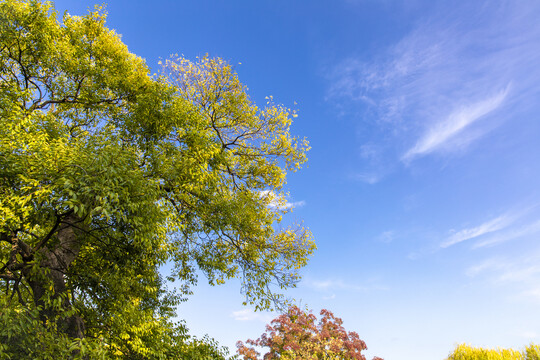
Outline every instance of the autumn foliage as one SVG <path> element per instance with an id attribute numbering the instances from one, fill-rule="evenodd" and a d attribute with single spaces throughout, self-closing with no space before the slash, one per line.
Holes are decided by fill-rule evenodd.
<path id="1" fill-rule="evenodd" d="M 360 352 L 367 349 L 365 342 L 361 340 L 356 332 L 348 332 L 342 327 L 343 321 L 339 318 L 335 317 L 332 312 L 324 309 L 320 312 L 321 317 L 318 323 L 315 315 L 309 312 L 304 311 L 293 305 L 288 311 L 275 319 L 266 327 L 266 331 L 256 340 L 246 340 L 247 345 L 240 341 L 237 344 L 237 352 L 244 360 L 303 359 L 309 360 L 338 359 L 365 360 L 365 356 Z M 253 347 L 268 348 L 268 352 L 260 358 L 260 353 Z M 382 360 L 376 356 L 373 360 Z"/>

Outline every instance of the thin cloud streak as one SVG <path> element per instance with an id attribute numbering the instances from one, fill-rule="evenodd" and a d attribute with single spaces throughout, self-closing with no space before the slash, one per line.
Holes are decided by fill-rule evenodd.
<path id="1" fill-rule="evenodd" d="M 457 232 L 451 236 L 446 240 L 440 244 L 440 248 L 447 248 L 451 246 L 462 242 L 468 240 L 476 238 L 505 228 L 512 224 L 516 220 L 516 216 L 502 215 L 496 218 L 495 218 L 475 227 L 463 229 Z"/>
<path id="2" fill-rule="evenodd" d="M 231 313 L 231 317 L 232 317 L 237 321 L 259 321 L 265 323 L 269 323 L 272 319 L 272 317 L 268 314 L 257 312 L 255 312 L 251 309 L 241 309 L 243 310 L 234 311 Z"/>
<path id="3" fill-rule="evenodd" d="M 460 243 L 464 241 L 474 239 L 484 235 L 488 234 L 507 228 L 527 213 L 531 209 L 527 209 L 517 213 L 506 213 L 472 228 L 466 228 L 458 231 L 449 237 L 443 242 L 440 245 L 441 248 L 446 248 Z"/>
<path id="4" fill-rule="evenodd" d="M 535 215 L 537 220 L 531 222 L 530 217 L 527 221 L 526 217 L 528 216 L 538 208 L 539 204 L 535 203 L 527 206 L 522 206 L 511 211 L 506 212 L 479 225 L 469 228 L 465 228 L 455 232 L 440 244 L 440 248 L 447 248 L 462 242 L 482 237 L 489 234 L 495 233 L 493 236 L 476 243 L 472 248 L 478 248 L 503 242 L 535 233 L 540 231 L 540 221 L 537 214 Z"/>
<path id="5" fill-rule="evenodd" d="M 366 285 L 361 285 L 349 283 L 346 282 L 341 279 L 327 279 L 329 280 L 324 280 L 306 281 L 305 284 L 309 287 L 318 291 L 333 291 L 340 290 L 358 292 L 367 292 L 373 290 L 389 290 L 386 286 L 382 285 L 375 281 L 371 281 Z"/>
<path id="6" fill-rule="evenodd" d="M 353 176 L 354 180 L 357 180 L 366 183 L 370 185 L 374 185 L 380 181 L 380 176 L 376 174 L 365 173 L 361 173 Z"/>
<path id="7" fill-rule="evenodd" d="M 535 301 L 540 301 L 540 288 L 538 284 L 540 281 L 540 267 L 539 263 L 540 257 L 540 253 L 536 253 L 516 258 L 494 257 L 482 261 L 477 264 L 470 267 L 466 270 L 466 275 L 473 278 L 483 275 L 492 283 L 498 286 L 502 286 L 507 287 L 511 285 L 515 287 L 515 293 L 511 296 L 521 300 L 526 299 L 532 299 Z"/>
<path id="8" fill-rule="evenodd" d="M 508 92 L 508 87 L 504 90 L 499 92 L 493 96 L 467 107 L 458 110 L 449 115 L 446 120 L 433 126 L 418 142 L 415 146 L 405 153 L 401 160 L 407 162 L 416 157 L 428 154 L 442 147 L 443 145 L 463 131 L 470 125 L 486 115 L 499 108 L 507 96 Z"/>
<path id="9" fill-rule="evenodd" d="M 370 289 L 368 287 L 351 284 L 346 283 L 342 280 L 326 280 L 322 281 L 313 281 L 309 283 L 309 286 L 316 289 L 320 291 L 336 290 L 337 289 L 345 290 L 362 291 L 366 291 Z"/>
<path id="10" fill-rule="evenodd" d="M 473 247 L 473 249 L 490 246 L 501 243 L 516 239 L 530 235 L 540 232 L 540 219 L 526 226 L 520 227 L 519 229 L 515 229 L 511 231 L 506 232 L 502 234 L 498 234 L 492 237 L 480 242 L 476 243 Z"/>

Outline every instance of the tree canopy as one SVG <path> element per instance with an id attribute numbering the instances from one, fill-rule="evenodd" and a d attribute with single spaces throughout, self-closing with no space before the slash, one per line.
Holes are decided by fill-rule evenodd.
<path id="1" fill-rule="evenodd" d="M 287 171 L 295 171 L 306 161 L 307 141 L 289 133 L 294 111 L 274 103 L 270 97 L 264 107 L 255 106 L 231 65 L 223 60 L 205 57 L 192 61 L 176 56 L 164 62 L 160 75 L 153 75 L 143 60 L 129 52 L 116 33 L 105 26 L 105 13 L 99 8 L 82 17 L 65 14 L 61 22 L 48 2 L 13 0 L 1 0 L 0 5 L 0 286 L 0 356 L 18 358 L 86 357 L 162 359 L 191 351 L 183 325 L 171 323 L 175 307 L 196 283 L 198 270 L 205 274 L 212 285 L 236 277 L 241 279 L 245 302 L 262 309 L 282 304 L 281 290 L 291 287 L 299 280 L 298 270 L 304 266 L 315 247 L 309 231 L 300 224 L 282 229 L 276 225 L 287 211 L 285 188 Z M 164 280 L 179 280 L 181 292 L 168 292 Z M 175 269 L 166 279 L 159 272 L 159 268 L 170 261 Z"/>
<path id="2" fill-rule="evenodd" d="M 316 316 L 295 306 L 291 306 L 286 313 L 279 316 L 266 326 L 266 331 L 256 340 L 247 339 L 248 346 L 239 340 L 237 344 L 237 352 L 245 360 L 275 360 L 279 359 L 284 360 L 366 360 L 361 351 L 368 349 L 365 343 L 356 332 L 347 332 L 342 325 L 343 321 L 333 315 L 333 313 L 325 309 L 320 312 L 321 317 L 317 324 Z M 256 348 L 268 348 L 262 358 Z M 372 360 L 383 360 L 377 356 Z"/>

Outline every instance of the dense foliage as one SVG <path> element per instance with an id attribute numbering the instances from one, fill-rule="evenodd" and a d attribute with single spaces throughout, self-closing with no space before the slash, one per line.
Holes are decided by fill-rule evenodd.
<path id="1" fill-rule="evenodd" d="M 266 327 L 266 331 L 256 340 L 247 340 L 248 347 L 241 341 L 237 343 L 237 352 L 245 360 L 258 360 L 261 354 L 253 347 L 268 348 L 262 359 L 267 360 L 277 359 L 288 360 L 365 360 L 365 356 L 361 352 L 367 349 L 365 342 L 360 339 L 356 332 L 347 332 L 342 325 L 343 321 L 333 315 L 330 311 L 323 309 L 320 314 L 321 318 L 317 324 L 315 315 L 293 306 L 285 313 L 275 319 Z M 372 360 L 383 360 L 377 357 Z"/>
<path id="2" fill-rule="evenodd" d="M 188 340 L 184 325 L 171 323 L 175 307 L 195 285 L 199 269 L 213 285 L 234 277 L 242 278 L 246 302 L 265 309 L 282 303 L 283 298 L 273 290 L 295 286 L 299 270 L 315 248 L 308 231 L 300 225 L 278 231 L 275 225 L 286 210 L 283 188 L 287 171 L 297 170 L 306 159 L 307 143 L 290 135 L 289 129 L 294 112 L 270 102 L 262 109 L 251 102 L 232 67 L 220 59 L 204 58 L 194 62 L 179 58 L 165 62 L 162 77 L 151 76 L 143 60 L 130 53 L 115 32 L 105 27 L 105 14 L 98 9 L 83 17 L 65 15 L 60 23 L 49 2 L 4 0 L 0 2 L 0 287 L 0 358 L 66 358 L 70 357 L 152 359 L 205 357 L 196 351 L 215 352 L 211 357 L 222 357 L 222 352 L 206 340 Z M 180 293 L 168 292 L 158 268 L 169 261 L 175 268 L 169 279 L 180 281 Z"/>
<path id="3" fill-rule="evenodd" d="M 461 344 L 455 347 L 457 348 L 449 355 L 448 360 L 540 360 L 540 346 L 532 344 L 527 347 L 522 351 L 519 351 L 511 349 L 488 349 L 471 347 L 465 344 Z"/>

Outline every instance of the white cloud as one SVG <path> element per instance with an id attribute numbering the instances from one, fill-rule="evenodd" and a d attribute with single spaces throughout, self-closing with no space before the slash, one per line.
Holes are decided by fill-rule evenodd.
<path id="1" fill-rule="evenodd" d="M 457 6 L 446 4 L 419 21 L 413 30 L 400 40 L 378 52 L 366 60 L 366 56 L 351 56 L 339 62 L 329 74 L 328 98 L 336 102 L 342 109 L 362 113 L 363 129 L 368 129 L 371 137 L 362 140 L 374 145 L 379 157 L 375 167 L 400 161 L 408 163 L 419 157 L 435 153 L 462 153 L 475 141 L 510 119 L 519 120 L 518 112 L 536 105 L 540 90 L 540 73 L 536 70 L 540 59 L 540 23 L 535 15 L 540 11 L 540 4 L 494 1 L 488 8 L 477 2 L 461 3 Z M 367 170 L 361 173 L 372 173 Z"/>
<path id="2" fill-rule="evenodd" d="M 305 205 L 305 201 L 290 202 L 284 198 L 282 198 L 272 191 L 270 190 L 259 191 L 260 196 L 268 201 L 268 208 L 276 210 L 287 210 L 298 207 L 301 207 Z"/>
<path id="3" fill-rule="evenodd" d="M 536 339 L 540 338 L 540 334 L 533 331 L 526 331 L 524 332 L 520 333 L 521 337 L 528 339 Z"/>
<path id="4" fill-rule="evenodd" d="M 309 282 L 309 286 L 318 290 L 325 291 L 331 289 L 336 289 L 353 288 L 358 289 L 365 290 L 365 288 L 347 284 L 342 280 L 338 279 L 339 280 L 325 280 L 313 281 Z"/>
<path id="5" fill-rule="evenodd" d="M 456 232 L 439 245 L 440 247 L 445 248 L 459 243 L 468 240 L 479 237 L 483 235 L 497 231 L 505 228 L 510 225 L 515 221 L 516 217 L 508 214 L 504 214 L 479 225 L 471 228 L 466 228 Z"/>
<path id="6" fill-rule="evenodd" d="M 533 285 L 529 287 L 529 288 L 521 293 L 521 295 L 522 297 L 531 298 L 540 302 L 540 288 L 538 285 L 534 285 L 533 283 Z"/>
<path id="7" fill-rule="evenodd" d="M 333 279 L 304 281 L 303 284 L 309 287 L 318 291 L 322 291 L 329 292 L 339 290 L 358 292 L 365 292 L 373 290 L 385 290 L 389 289 L 385 286 L 380 284 L 379 280 L 376 278 L 366 280 L 365 284 L 355 284 L 346 282 L 341 279 Z"/>
<path id="8" fill-rule="evenodd" d="M 475 103 L 469 106 L 463 107 L 451 113 L 446 120 L 435 124 L 420 139 L 413 148 L 409 150 L 403 155 L 402 160 L 407 161 L 419 156 L 427 154 L 439 149 L 450 140 L 464 131 L 470 125 L 486 115 L 500 107 L 508 93 L 508 86 L 507 88 L 485 99 Z M 467 142 L 461 141 L 461 145 Z"/>
<path id="9" fill-rule="evenodd" d="M 516 239 L 540 232 L 540 220 L 538 220 L 529 224 L 525 226 L 520 226 L 519 228 L 508 231 L 491 237 L 475 244 L 472 248 L 479 248 L 483 247 L 490 246 L 512 240 Z"/>
<path id="10" fill-rule="evenodd" d="M 527 300 L 540 301 L 540 254 L 537 252 L 518 257 L 504 257 L 500 256 L 489 258 L 469 267 L 466 271 L 466 275 L 472 278 L 477 277 L 482 275 L 490 281 L 494 285 L 507 288 L 509 296 L 522 300 Z"/>
<path id="11" fill-rule="evenodd" d="M 540 275 L 540 265 L 527 265 L 523 266 L 523 264 L 519 265 L 517 264 L 513 264 L 513 267 L 500 274 L 498 278 L 499 282 L 524 282 L 529 279 L 534 278 L 538 279 L 538 275 Z"/>
<path id="12" fill-rule="evenodd" d="M 395 232 L 393 231 L 385 231 L 381 233 L 377 238 L 378 241 L 384 243 L 388 243 L 392 242 L 395 238 Z"/>
<path id="13" fill-rule="evenodd" d="M 470 277 L 474 277 L 484 272 L 488 271 L 499 270 L 504 267 L 503 259 L 497 258 L 491 258 L 478 263 L 474 265 L 469 267 L 465 272 L 466 275 Z"/>
<path id="14" fill-rule="evenodd" d="M 270 323 L 273 318 L 270 314 L 267 313 L 255 312 L 251 309 L 241 309 L 243 310 L 233 311 L 231 315 L 236 321 L 259 321 L 265 323 Z"/>
<path id="15" fill-rule="evenodd" d="M 478 248 L 503 242 L 533 234 L 540 231 L 540 220 L 538 220 L 538 214 L 534 212 L 539 206 L 538 202 L 524 206 L 517 206 L 510 210 L 477 226 L 465 228 L 458 231 L 452 230 L 452 234 L 439 244 L 441 248 L 446 248 L 465 241 L 482 237 L 486 238 L 473 245 L 473 248 Z M 531 213 L 537 220 L 531 221 L 530 218 Z M 490 234 L 490 238 L 484 236 Z"/>
<path id="16" fill-rule="evenodd" d="M 379 174 L 371 173 L 360 173 L 353 176 L 354 179 L 372 185 L 377 183 L 381 179 Z"/>

